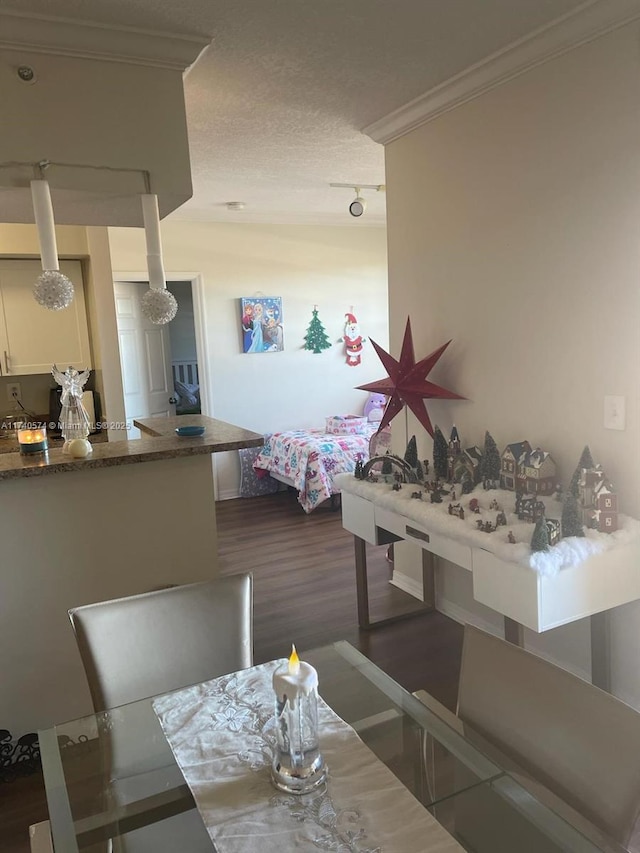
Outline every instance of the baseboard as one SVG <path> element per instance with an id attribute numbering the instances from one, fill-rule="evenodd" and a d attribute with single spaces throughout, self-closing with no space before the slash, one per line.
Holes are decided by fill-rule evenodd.
<path id="1" fill-rule="evenodd" d="M 407 593 L 420 601 L 424 601 L 424 595 L 422 583 L 396 570 L 394 570 L 390 584 Z"/>
<path id="2" fill-rule="evenodd" d="M 216 495 L 216 501 L 224 501 L 239 498 L 240 494 L 238 489 L 228 489 L 222 490 Z"/>
<path id="3" fill-rule="evenodd" d="M 436 600 L 437 610 L 460 624 L 470 624 L 494 636 L 502 638 L 503 634 L 494 624 L 450 600 L 437 595 Z"/>

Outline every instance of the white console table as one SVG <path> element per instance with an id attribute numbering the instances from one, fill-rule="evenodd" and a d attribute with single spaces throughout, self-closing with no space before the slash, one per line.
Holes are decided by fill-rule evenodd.
<path id="1" fill-rule="evenodd" d="M 542 575 L 525 565 L 500 559 L 490 551 L 454 540 L 401 513 L 403 502 L 398 500 L 398 512 L 376 504 L 376 489 L 371 487 L 371 497 L 349 491 L 350 482 L 344 474 L 341 478 L 343 527 L 354 534 L 359 626 L 364 629 L 370 629 L 399 617 L 372 622 L 369 615 L 365 543 L 380 545 L 403 540 L 412 541 L 422 548 L 423 562 L 424 603 L 421 609 L 409 615 L 435 608 L 435 558 L 440 557 L 458 565 L 472 573 L 474 599 L 504 616 L 505 639 L 523 646 L 523 626 L 539 633 L 587 617 L 591 618 L 592 683 L 606 690 L 610 689 L 608 610 L 640 598 L 640 541 L 636 540 L 587 559 L 579 565 L 562 569 L 554 576 Z M 358 491 L 362 492 L 362 483 L 356 480 Z"/>

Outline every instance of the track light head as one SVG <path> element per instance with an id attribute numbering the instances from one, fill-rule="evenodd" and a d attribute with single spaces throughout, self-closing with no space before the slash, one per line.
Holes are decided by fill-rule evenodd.
<path id="1" fill-rule="evenodd" d="M 366 212 L 367 204 L 366 200 L 361 195 L 363 189 L 367 189 L 374 190 L 378 192 L 384 192 L 386 188 L 384 184 L 374 185 L 368 185 L 362 184 L 358 185 L 345 183 L 330 183 L 330 187 L 351 189 L 356 193 L 356 197 L 349 205 L 349 211 L 350 215 L 357 218 L 362 216 Z"/>
<path id="2" fill-rule="evenodd" d="M 355 199 L 351 203 L 349 206 L 349 213 L 354 217 L 360 217 L 365 213 L 367 204 L 365 199 L 361 197 L 359 188 L 355 188 L 357 194 Z"/>

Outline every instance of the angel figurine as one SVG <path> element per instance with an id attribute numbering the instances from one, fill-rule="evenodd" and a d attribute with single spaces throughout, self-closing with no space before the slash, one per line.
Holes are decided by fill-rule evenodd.
<path id="1" fill-rule="evenodd" d="M 51 371 L 54 378 L 62 388 L 60 422 L 61 434 L 65 440 L 62 452 L 69 452 L 69 443 L 75 439 L 81 439 L 86 440 L 90 432 L 89 416 L 82 402 L 83 387 L 89 378 L 90 370 L 86 369 L 81 372 L 70 366 L 62 373 L 54 363 Z"/>

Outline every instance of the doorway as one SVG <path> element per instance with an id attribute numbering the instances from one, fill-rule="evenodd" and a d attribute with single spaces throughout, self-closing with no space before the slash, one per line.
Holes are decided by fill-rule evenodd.
<path id="1" fill-rule="evenodd" d="M 198 276 L 176 277 L 166 285 L 178 301 L 178 313 L 172 322 L 163 326 L 152 324 L 142 315 L 140 301 L 149 283 L 144 277 L 126 275 L 114 282 L 117 321 L 126 421 L 130 424 L 137 418 L 207 413 L 202 384 L 204 377 L 201 354 L 204 348 L 201 307 L 202 303 L 201 282 Z M 132 426 L 126 431 L 129 439 L 140 438 L 140 431 Z"/>

